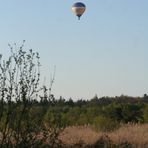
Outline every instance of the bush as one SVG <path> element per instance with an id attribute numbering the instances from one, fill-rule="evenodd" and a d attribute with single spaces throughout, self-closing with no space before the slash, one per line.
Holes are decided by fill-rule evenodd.
<path id="1" fill-rule="evenodd" d="M 145 106 L 147 107 L 145 107 L 143 116 L 144 118 L 144 122 L 147 122 L 148 124 L 148 105 Z"/>
<path id="2" fill-rule="evenodd" d="M 104 131 L 105 132 L 115 130 L 118 126 L 119 128 L 119 123 L 118 122 L 111 119 L 103 116 L 98 116 L 100 117 L 96 117 L 93 122 L 93 126 L 95 130 L 100 131 Z"/>

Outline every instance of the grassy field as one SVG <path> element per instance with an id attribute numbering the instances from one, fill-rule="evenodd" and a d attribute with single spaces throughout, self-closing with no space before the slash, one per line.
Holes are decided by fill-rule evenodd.
<path id="1" fill-rule="evenodd" d="M 97 132 L 93 130 L 90 126 L 79 126 L 67 127 L 62 133 L 59 137 L 66 147 L 120 147 L 127 148 L 125 147 L 142 148 L 148 148 L 148 124 L 141 124 L 143 125 L 137 124 L 125 124 L 127 125 L 123 125 L 118 129 L 114 131 L 110 132 L 105 132 L 107 133 L 101 132 Z"/>
<path id="2" fill-rule="evenodd" d="M 90 125 L 80 126 L 70 126 L 65 128 L 61 133 L 58 138 L 58 141 L 60 141 L 60 145 L 58 146 L 53 146 L 56 148 L 60 147 L 63 148 L 148 148 L 148 124 L 124 124 L 126 125 L 121 125 L 121 127 L 113 131 L 107 132 L 95 131 Z M 43 148 L 50 147 L 51 143 L 50 142 L 50 134 L 49 134 L 44 144 Z M 42 139 L 42 134 L 40 134 L 36 140 L 38 141 L 38 139 Z"/>

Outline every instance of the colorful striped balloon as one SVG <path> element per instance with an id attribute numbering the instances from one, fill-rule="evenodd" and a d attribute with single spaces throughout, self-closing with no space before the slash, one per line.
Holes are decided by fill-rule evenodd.
<path id="1" fill-rule="evenodd" d="M 83 14 L 85 12 L 86 8 L 85 4 L 81 3 L 82 2 L 78 2 L 76 3 L 72 6 L 72 10 L 76 15 L 77 16 L 78 16 L 79 21 L 80 19 L 80 18 Z"/>

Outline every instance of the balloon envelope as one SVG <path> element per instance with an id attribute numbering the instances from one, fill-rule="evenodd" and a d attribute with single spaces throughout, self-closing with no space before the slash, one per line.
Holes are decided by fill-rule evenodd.
<path id="1" fill-rule="evenodd" d="M 76 15 L 77 17 L 78 15 L 79 20 L 80 18 L 83 14 L 85 12 L 86 8 L 85 4 L 81 3 L 82 2 L 78 2 L 76 3 L 72 6 L 72 10 Z"/>

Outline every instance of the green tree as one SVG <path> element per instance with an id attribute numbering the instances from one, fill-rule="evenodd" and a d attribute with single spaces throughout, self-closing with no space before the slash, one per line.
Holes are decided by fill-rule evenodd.
<path id="1" fill-rule="evenodd" d="M 119 126 L 119 123 L 118 122 L 113 120 L 110 118 L 108 118 L 103 116 L 99 116 L 95 118 L 94 117 L 93 125 L 95 130 L 103 131 L 107 132 L 105 131 L 111 131 L 115 129 Z"/>
<path id="2" fill-rule="evenodd" d="M 144 120 L 147 124 L 148 122 L 148 105 L 145 105 L 143 117 L 144 117 Z"/>

